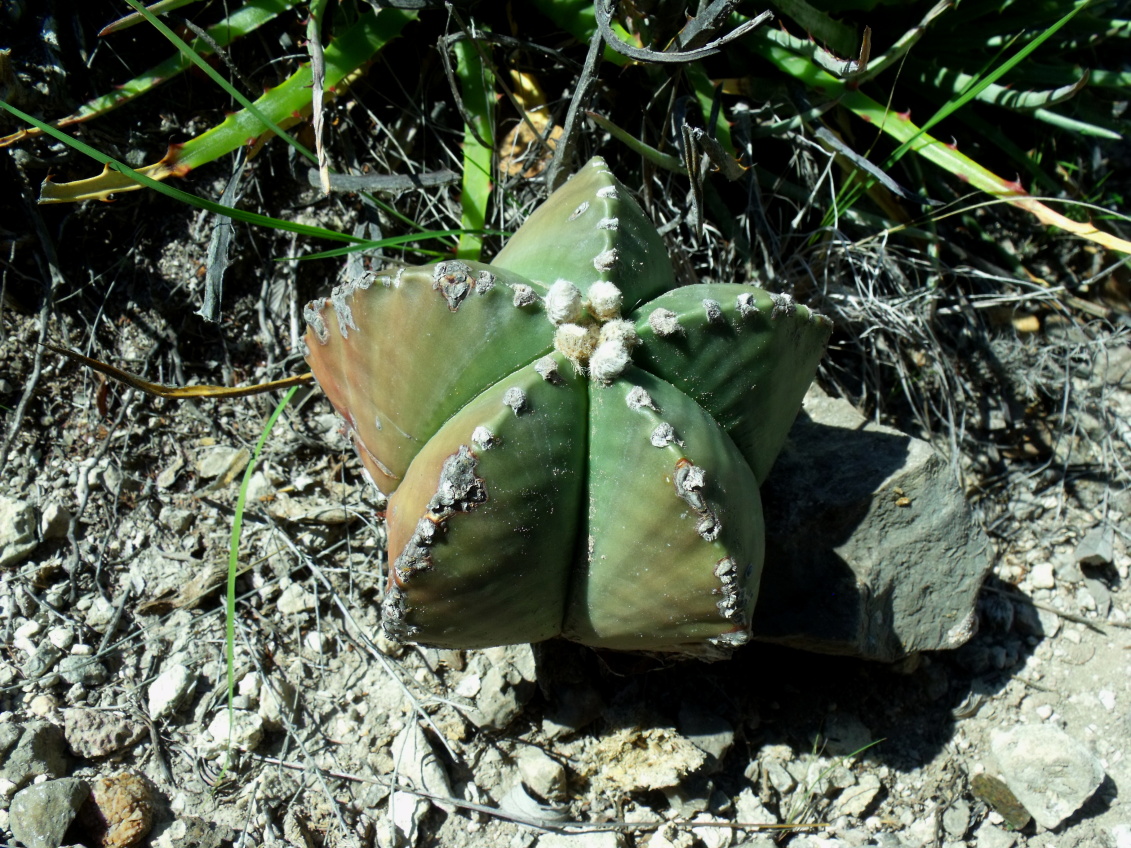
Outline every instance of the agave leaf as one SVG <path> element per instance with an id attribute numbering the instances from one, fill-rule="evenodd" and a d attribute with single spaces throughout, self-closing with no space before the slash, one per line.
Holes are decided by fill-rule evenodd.
<path id="1" fill-rule="evenodd" d="M 172 175 L 181 176 L 246 144 L 261 144 L 271 133 L 262 121 L 249 109 L 243 109 L 228 116 L 221 124 L 182 144 L 173 144 L 158 163 L 137 170 L 159 180 Z M 364 14 L 325 48 L 325 86 L 340 91 L 346 89 L 365 64 L 413 18 L 413 14 L 394 9 L 383 9 L 380 15 Z M 253 104 L 272 123 L 284 129 L 301 121 L 310 113 L 312 74 L 310 66 L 306 64 L 280 85 L 268 91 Z M 73 202 L 90 199 L 107 199 L 111 193 L 141 188 L 115 172 L 105 171 L 97 177 L 68 183 L 55 183 L 45 179 L 41 188 L 40 203 Z"/>
<path id="2" fill-rule="evenodd" d="M 785 73 L 797 79 L 853 112 L 902 144 L 897 154 L 910 150 L 947 171 L 973 187 L 1027 211 L 1043 223 L 1069 232 L 1113 250 L 1131 254 L 1131 242 L 1100 230 L 1091 224 L 1073 221 L 1032 197 L 1017 183 L 1000 177 L 953 147 L 932 136 L 912 122 L 909 115 L 892 111 L 861 91 L 852 88 L 777 42 L 781 35 L 767 36 L 768 30 L 758 30 L 750 37 L 763 39 L 757 52 Z M 965 97 L 973 97 L 977 92 L 970 92 Z"/>
<path id="3" fill-rule="evenodd" d="M 855 68 L 851 78 L 859 85 L 883 72 L 901 60 L 916 43 L 920 40 L 934 20 L 942 14 L 953 8 L 955 4 L 954 0 L 940 0 L 924 16 L 917 25 L 906 32 L 882 55 L 868 61 L 865 67 Z"/>
<path id="4" fill-rule="evenodd" d="M 801 25 L 811 38 L 818 42 L 828 45 L 833 50 L 845 57 L 856 51 L 857 39 L 855 28 L 834 19 L 826 12 L 816 8 L 803 0 L 776 0 L 774 5 L 781 14 L 788 16 Z"/>
<path id="5" fill-rule="evenodd" d="M 112 22 L 99 31 L 99 38 L 124 30 L 141 23 L 146 20 L 141 12 L 136 11 Z M 145 6 L 146 11 L 153 15 L 162 15 L 198 1 L 199 0 L 157 0 L 159 1 Z"/>
<path id="6" fill-rule="evenodd" d="M 772 295 L 759 289 L 736 284 L 707 284 L 682 287 L 667 293 L 641 307 L 636 328 L 642 343 L 635 355 L 636 364 L 672 384 L 704 407 L 734 441 L 753 471 L 759 485 L 764 481 L 786 438 L 831 333 L 831 322 L 784 295 Z M 674 312 L 680 331 L 659 336 L 651 316 L 656 309 Z"/>
<path id="7" fill-rule="evenodd" d="M 1085 71 L 1074 80 L 1054 89 L 1021 91 L 1009 86 L 991 84 L 981 89 L 975 98 L 981 101 L 1019 111 L 1028 111 L 1057 105 L 1073 97 L 1089 83 L 1089 74 Z M 918 68 L 917 81 L 940 92 L 956 96 L 977 84 L 979 77 L 948 68 Z"/>
<path id="8" fill-rule="evenodd" d="M 420 638 L 432 645 L 467 648 L 544 640 L 560 633 L 578 529 L 584 467 L 587 380 L 574 374 L 562 356 L 555 355 L 556 374 L 549 380 L 533 365 L 528 365 L 490 387 L 452 417 L 413 460 L 403 483 L 390 500 L 388 511 L 390 576 L 384 607 L 387 632 L 396 639 Z"/>
<path id="9" fill-rule="evenodd" d="M 661 151 L 639 139 L 633 134 L 623 129 L 601 114 L 588 110 L 587 115 L 600 127 L 608 132 L 615 138 L 620 141 L 633 151 L 659 167 L 677 174 L 686 175 L 687 170 L 679 157 Z"/>
<path id="10" fill-rule="evenodd" d="M 1037 108 L 1032 113 L 1035 118 L 1049 124 L 1060 128 L 1070 133 L 1091 136 L 1116 141 L 1124 140 L 1124 134 L 1108 127 L 1074 118 L 1042 108 Z"/>
<path id="11" fill-rule="evenodd" d="M 94 98 L 80 106 L 78 110 L 57 121 L 51 121 L 52 127 L 67 127 L 71 124 L 92 120 L 114 110 L 164 83 L 190 67 L 192 62 L 185 54 L 179 53 L 121 85 L 110 93 Z M 191 49 L 203 57 L 214 52 L 211 43 L 224 47 L 242 36 L 252 32 L 294 5 L 294 0 L 250 0 L 219 23 L 205 29 L 212 43 L 198 37 L 190 43 Z M 29 127 L 0 139 L 0 147 L 6 147 L 24 139 L 42 135 L 43 130 L 36 127 Z"/>
<path id="12" fill-rule="evenodd" d="M 590 389 L 589 460 L 587 491 L 586 557 L 575 577 L 563 636 L 585 644 L 623 650 L 672 650 L 713 654 L 746 640 L 764 555 L 763 521 L 757 481 L 733 443 L 704 410 L 676 388 L 640 369 L 632 369 L 609 387 L 595 385 Z"/>
<path id="13" fill-rule="evenodd" d="M 515 368 L 550 350 L 553 330 L 532 300 L 516 307 L 516 286 L 532 287 L 525 279 L 478 263 L 452 261 L 422 268 L 405 269 L 393 276 L 369 277 L 335 289 L 330 298 L 306 307 L 308 360 L 323 390 L 352 430 L 359 453 L 377 488 L 388 495 L 395 491 L 415 455 L 459 408 Z"/>
<path id="14" fill-rule="evenodd" d="M 178 53 L 165 61 L 119 86 L 113 92 L 91 99 L 72 114 L 57 121 L 51 122 L 53 126 L 62 127 L 99 117 L 144 94 L 186 70 L 193 63 L 182 53 Z M 247 0 L 243 6 L 221 21 L 206 29 L 208 40 L 198 38 L 189 43 L 190 48 L 202 57 L 214 53 L 213 45 L 223 47 L 260 27 L 294 5 L 293 0 Z M 0 139 L 0 148 L 42 134 L 42 129 L 30 127 Z M 139 14 L 135 13 L 116 22 L 142 20 Z"/>
<path id="15" fill-rule="evenodd" d="M 624 309 L 629 311 L 645 300 L 673 287 L 675 283 L 670 259 L 662 239 L 626 189 L 617 181 L 601 158 L 595 157 L 544 203 L 535 210 L 495 258 L 493 265 L 550 285 L 560 278 L 572 282 L 585 294 L 593 282 L 600 280 L 611 282 L 620 288 L 624 296 Z"/>
<path id="16" fill-rule="evenodd" d="M 1118 252 L 1131 253 L 1131 242 L 1100 230 L 1090 223 L 1073 221 L 1034 198 L 1018 183 L 1000 177 L 956 149 L 923 131 L 911 121 L 908 115 L 892 112 L 860 91 L 847 91 L 840 102 L 860 117 L 865 118 L 911 150 L 976 188 L 1026 211 L 1043 223 L 1072 233 Z"/>

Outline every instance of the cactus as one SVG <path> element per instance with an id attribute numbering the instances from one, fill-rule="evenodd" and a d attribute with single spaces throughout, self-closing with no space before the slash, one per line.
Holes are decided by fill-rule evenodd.
<path id="1" fill-rule="evenodd" d="M 784 296 L 737 284 L 677 285 L 663 241 L 637 204 L 597 157 L 535 211 L 490 265 L 454 260 L 361 279 L 306 307 L 308 360 L 317 380 L 344 419 L 371 482 L 387 496 L 389 576 L 383 604 L 384 626 L 389 637 L 457 649 L 536 641 L 560 636 L 592 646 L 720 658 L 747 641 L 763 562 L 764 530 L 759 490 L 787 434 L 831 332 L 831 321 Z"/>

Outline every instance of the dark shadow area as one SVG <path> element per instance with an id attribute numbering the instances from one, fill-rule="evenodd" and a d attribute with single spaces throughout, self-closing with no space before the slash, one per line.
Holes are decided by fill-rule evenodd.
<path id="1" fill-rule="evenodd" d="M 850 646 L 863 645 L 868 655 L 897 657 L 903 652 L 893 628 L 890 596 L 886 592 L 874 597 L 837 550 L 861 523 L 871 505 L 873 495 L 885 480 L 905 465 L 911 437 L 880 431 L 834 426 L 816 421 L 803 410 L 795 421 L 787 443 L 762 489 L 767 535 L 766 561 L 754 616 L 754 637 L 764 641 L 802 640 L 813 649 L 833 653 L 855 653 Z"/>
<path id="2" fill-rule="evenodd" d="M 554 641 L 535 646 L 542 697 L 528 704 L 526 715 L 551 735 L 568 736 L 578 731 L 602 736 L 620 729 L 671 729 L 694 741 L 720 746 L 723 752 L 681 782 L 678 792 L 669 793 L 669 804 L 713 809 L 749 787 L 761 792 L 768 790 L 763 765 L 774 756 L 771 746 L 787 746 L 792 762 L 816 754 L 827 760 L 857 754 L 878 769 L 885 766 L 905 773 L 944 767 L 957 724 L 977 711 L 1007 686 L 1043 637 L 1030 631 L 1038 622 L 1025 623 L 1025 597 L 1010 598 L 987 590 L 979 607 L 980 631 L 957 651 L 924 653 L 890 664 L 756 643 L 737 651 L 730 660 L 710 664 L 595 651 L 569 642 Z"/>

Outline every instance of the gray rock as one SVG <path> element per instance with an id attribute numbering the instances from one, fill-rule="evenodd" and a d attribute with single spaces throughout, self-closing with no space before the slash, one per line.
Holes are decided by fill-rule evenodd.
<path id="1" fill-rule="evenodd" d="M 825 723 L 822 740 L 824 744 L 825 753 L 830 756 L 847 756 L 855 754 L 875 743 L 878 739 L 865 724 L 855 715 L 839 711 L 829 715 Z"/>
<path id="2" fill-rule="evenodd" d="M 244 448 L 222 445 L 217 445 L 203 449 L 196 460 L 196 471 L 204 480 L 224 476 L 232 476 L 242 470 L 247 464 L 250 458 L 249 452 Z"/>
<path id="3" fill-rule="evenodd" d="M 226 825 L 214 822 L 208 822 L 195 816 L 181 816 L 164 827 L 152 840 L 153 848 L 220 848 L 226 842 L 234 841 L 236 834 Z"/>
<path id="4" fill-rule="evenodd" d="M 159 522 L 174 533 L 184 533 L 189 530 L 196 517 L 192 511 L 166 504 L 160 511 L 158 518 Z"/>
<path id="5" fill-rule="evenodd" d="M 915 652 L 959 647 L 973 635 L 977 623 L 973 605 L 991 564 L 988 539 L 972 519 L 968 505 L 946 462 L 925 442 L 864 419 L 849 404 L 812 389 L 762 492 L 767 534 L 766 563 L 753 622 L 754 638 L 814 651 L 893 661 Z"/>
<path id="6" fill-rule="evenodd" d="M 45 640 L 37 648 L 24 664 L 21 670 L 28 680 L 37 680 L 51 670 L 60 660 L 64 656 L 64 652 L 52 643 Z"/>
<path id="7" fill-rule="evenodd" d="M 1017 833 L 1005 830 L 986 821 L 978 829 L 975 833 L 975 842 L 976 848 L 1013 848 L 1019 838 Z"/>
<path id="8" fill-rule="evenodd" d="M 952 839 L 962 839 L 969 827 L 970 819 L 970 806 L 965 800 L 957 799 L 945 811 L 942 818 L 944 829 Z"/>
<path id="9" fill-rule="evenodd" d="M 85 782 L 75 777 L 48 781 L 27 787 L 16 794 L 11 802 L 9 824 L 13 837 L 29 848 L 56 848 L 63 844 L 65 834 L 89 794 L 89 788 Z"/>
<path id="10" fill-rule="evenodd" d="M 0 725 L 0 778 L 10 781 L 17 786 L 23 786 L 40 775 L 56 778 L 66 774 L 67 766 L 64 754 L 65 746 L 62 730 L 55 725 L 42 721 L 32 721 L 23 725 L 11 724 Z"/>
<path id="11" fill-rule="evenodd" d="M 36 535 L 37 519 L 34 507 L 27 502 L 7 497 L 0 497 L 0 568 L 16 564 L 33 551 L 37 544 Z"/>
<path id="12" fill-rule="evenodd" d="M 68 530 L 72 516 L 68 510 L 57 502 L 51 501 L 44 506 L 40 522 L 40 531 L 43 538 L 50 540 L 63 538 Z"/>
<path id="13" fill-rule="evenodd" d="M 481 655 L 490 666 L 482 676 L 482 686 L 476 698 L 474 708 L 467 712 L 467 716 L 477 727 L 502 730 L 520 714 L 523 705 L 534 695 L 535 665 L 530 645 L 513 645 L 488 649 Z"/>
<path id="14" fill-rule="evenodd" d="M 8 759 L 8 755 L 16 746 L 19 741 L 22 734 L 22 728 L 19 724 L 7 723 L 0 723 L 0 762 L 6 762 Z"/>
<path id="15" fill-rule="evenodd" d="M 998 763 L 1005 783 L 1038 824 L 1051 830 L 1078 810 L 1102 783 L 1105 773 L 1102 766 L 1084 745 L 1057 727 L 1050 725 L 1024 725 L 991 735 L 991 750 Z"/>
<path id="16" fill-rule="evenodd" d="M 144 726 L 113 712 L 91 709 L 76 708 L 64 710 L 64 732 L 68 745 L 75 754 L 84 758 L 101 757 L 132 745 L 142 738 L 145 732 Z"/>
<path id="17" fill-rule="evenodd" d="M 148 705 L 151 718 L 158 719 L 174 713 L 195 687 L 197 680 L 196 674 L 185 665 L 174 663 L 165 669 L 150 685 L 148 691 Z"/>
<path id="18" fill-rule="evenodd" d="M 715 762 L 721 761 L 734 742 L 735 731 L 731 723 L 717 713 L 704 709 L 694 703 L 684 703 L 681 707 L 678 718 L 678 726 L 681 734 L 701 750 L 713 757 Z"/>
<path id="19" fill-rule="evenodd" d="M 93 657 L 72 655 L 64 657 L 59 661 L 57 671 L 66 682 L 72 685 L 78 684 L 86 688 L 91 688 L 105 681 L 107 677 L 107 671 L 104 665 Z"/>
<path id="20" fill-rule="evenodd" d="M 1076 547 L 1073 557 L 1075 561 L 1085 566 L 1097 567 L 1111 564 L 1114 558 L 1114 533 L 1112 529 L 1101 525 L 1090 530 Z"/>
<path id="21" fill-rule="evenodd" d="M 563 765 L 540 749 L 535 747 L 526 747 L 521 751 L 516 759 L 523 783 L 534 793 L 544 799 L 551 801 L 563 799 L 566 795 L 567 783 L 567 774 Z"/>
<path id="22" fill-rule="evenodd" d="M 857 784 L 844 789 L 834 802 L 833 809 L 836 815 L 846 815 L 859 818 L 865 812 L 875 799 L 882 787 L 879 777 L 874 774 L 867 773 L 862 776 Z"/>

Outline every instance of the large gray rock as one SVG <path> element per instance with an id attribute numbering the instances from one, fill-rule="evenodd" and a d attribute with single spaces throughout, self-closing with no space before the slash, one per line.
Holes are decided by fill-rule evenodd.
<path id="1" fill-rule="evenodd" d="M 918 651 L 958 648 L 976 632 L 975 600 L 991 564 L 988 538 L 973 521 L 965 498 L 945 461 L 927 443 L 863 418 L 847 403 L 811 389 L 786 444 L 762 490 L 767 532 L 766 562 L 753 624 L 755 638 L 813 651 L 892 661 Z"/>
<path id="2" fill-rule="evenodd" d="M 63 730 L 55 725 L 44 721 L 32 721 L 21 725 L 12 723 L 0 725 L 0 776 L 20 788 L 42 774 L 52 778 L 62 777 L 66 772 L 67 766 Z"/>
<path id="3" fill-rule="evenodd" d="M 64 836 L 90 792 L 86 782 L 76 778 L 63 778 L 29 786 L 16 794 L 11 803 L 9 824 L 13 836 L 28 848 L 57 848 L 64 843 Z"/>

